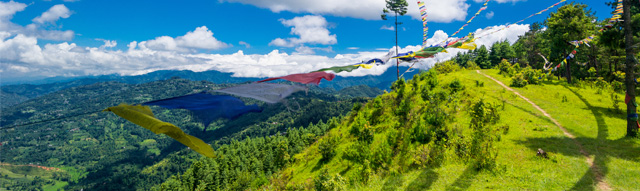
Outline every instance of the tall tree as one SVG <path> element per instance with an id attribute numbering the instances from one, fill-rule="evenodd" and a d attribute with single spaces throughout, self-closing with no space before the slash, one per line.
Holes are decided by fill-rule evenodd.
<path id="1" fill-rule="evenodd" d="M 630 102 L 627 105 L 627 114 L 636 114 L 635 97 L 636 96 L 635 91 L 636 85 L 634 81 L 635 77 L 635 65 L 637 61 L 634 56 L 632 47 L 633 43 L 633 31 L 631 23 L 632 23 L 630 7 L 632 3 L 629 1 L 623 1 L 623 11 L 624 27 L 625 41 L 626 63 L 626 74 L 625 78 L 627 95 L 631 98 Z M 634 137 L 638 134 L 637 123 L 638 125 L 637 119 L 627 118 L 627 136 Z"/>
<path id="2" fill-rule="evenodd" d="M 396 53 L 398 53 L 398 25 L 403 23 L 399 22 L 398 21 L 398 15 L 402 16 L 406 14 L 407 13 L 407 9 L 408 3 L 404 0 L 385 0 L 386 2 L 386 8 L 383 8 L 383 13 L 381 16 L 382 20 L 387 20 L 387 15 L 390 11 L 394 13 L 395 23 L 394 21 L 395 27 L 394 29 L 395 33 L 395 39 Z M 397 77 L 399 80 L 399 60 L 396 59 L 397 63 Z"/>
<path id="3" fill-rule="evenodd" d="M 491 62 L 490 64 L 489 54 L 487 49 L 485 45 L 481 45 L 480 47 L 475 50 L 476 54 L 475 60 L 474 61 L 483 69 L 487 69 L 492 67 Z"/>
<path id="4" fill-rule="evenodd" d="M 551 41 L 550 45 L 552 54 L 551 57 L 560 58 L 559 60 L 563 60 L 563 57 L 567 55 L 573 50 L 574 46 L 568 42 L 583 39 L 592 34 L 596 25 L 592 22 L 595 18 L 590 11 L 586 10 L 587 5 L 570 3 L 561 7 L 555 12 L 551 13 L 549 17 L 545 20 L 545 24 L 548 28 L 547 31 Z M 566 62 L 565 70 L 567 82 L 571 83 L 571 71 L 570 64 Z"/>

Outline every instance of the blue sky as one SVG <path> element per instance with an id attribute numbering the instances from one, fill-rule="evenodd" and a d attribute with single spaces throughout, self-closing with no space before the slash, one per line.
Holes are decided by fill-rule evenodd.
<path id="1" fill-rule="evenodd" d="M 254 0 L 234 0 L 148 1 L 94 0 L 62 1 L 58 0 L 38 1 L 0 1 L 0 56 L 0 78 L 7 82 L 15 79 L 51 76 L 76 76 L 110 74 L 136 75 L 163 69 L 174 69 L 202 71 L 211 69 L 234 73 L 238 76 L 265 77 L 305 72 L 324 67 L 350 64 L 386 54 L 394 45 L 394 31 L 382 29 L 393 25 L 393 20 L 385 21 L 378 19 L 385 0 L 363 0 L 350 2 L 341 0 L 274 0 L 270 1 Z M 442 39 L 459 28 L 482 6 L 483 0 L 427 0 L 426 4 L 429 15 L 429 37 L 435 42 Z M 498 26 L 517 21 L 545 8 L 560 0 L 491 0 L 484 11 L 457 36 L 461 36 L 488 26 Z M 415 0 L 406 0 L 410 5 L 408 15 L 400 17 L 399 45 L 404 51 L 417 49 L 421 43 L 422 25 Z M 547 12 L 529 19 L 519 25 L 487 38 L 478 44 L 488 44 L 501 39 L 514 39 L 528 29 L 528 24 L 545 19 L 556 7 Z M 580 0 L 575 2 L 587 4 L 600 20 L 610 16 L 612 9 L 599 0 Z M 385 66 L 377 69 L 340 75 L 351 75 L 380 74 L 389 67 Z M 420 67 L 426 67 L 436 61 L 432 58 Z M 444 55 L 437 60 L 447 59 L 451 55 Z"/>

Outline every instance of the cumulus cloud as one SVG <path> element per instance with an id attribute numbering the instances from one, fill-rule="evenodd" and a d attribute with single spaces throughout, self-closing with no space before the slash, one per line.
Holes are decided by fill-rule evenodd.
<path id="1" fill-rule="evenodd" d="M 158 37 L 152 40 L 144 41 L 141 42 L 137 45 L 143 48 L 148 48 L 154 50 L 164 50 L 168 51 L 189 52 L 193 52 L 199 49 L 204 49 L 213 50 L 225 48 L 229 46 L 229 45 L 216 39 L 211 31 L 205 26 L 197 27 L 194 31 L 187 32 L 184 36 L 180 36 L 175 38 L 167 36 Z"/>
<path id="2" fill-rule="evenodd" d="M 84 47 L 68 42 L 42 44 L 37 36 L 0 30 L 0 78 L 6 79 L 42 76 L 76 76 L 114 74 L 129 75 L 138 75 L 160 70 L 189 70 L 197 72 L 211 70 L 230 72 L 237 77 L 273 77 L 291 74 L 308 72 L 328 67 L 350 65 L 373 58 L 384 56 L 390 50 L 395 50 L 395 48 L 382 48 L 367 52 L 363 51 L 351 54 L 337 54 L 333 56 L 312 55 L 317 51 L 323 51 L 332 52 L 331 47 L 316 47 L 305 45 L 314 43 L 319 44 L 332 42 L 332 40 L 321 40 L 307 37 L 300 32 L 292 32 L 300 37 L 293 39 L 282 39 L 284 44 L 291 44 L 295 42 L 307 42 L 296 45 L 296 52 L 289 54 L 276 50 L 266 54 L 244 54 L 243 50 L 232 54 L 197 53 L 194 49 L 213 49 L 230 46 L 215 39 L 212 33 L 207 27 L 203 26 L 178 37 L 161 36 L 151 40 L 128 42 L 126 50 L 108 49 L 117 45 L 115 41 L 99 39 L 105 43 L 98 47 Z M 505 30 L 494 33 L 477 40 L 476 44 L 489 46 L 494 42 L 507 39 L 513 43 L 518 37 L 528 30 L 528 25 L 514 25 Z M 368 69 L 358 69 L 352 72 L 342 72 L 337 75 L 346 76 L 380 75 L 394 64 L 387 64 Z M 417 64 L 417 68 L 430 68 L 435 62 L 449 59 L 457 53 L 466 50 L 454 49 L 448 49 L 449 53 L 438 54 L 435 58 L 423 59 Z M 294 28 L 301 27 L 326 26 L 326 22 L 320 25 L 315 22 L 307 22 L 303 19 L 298 20 L 294 19 L 288 20 L 280 20 L 283 24 Z M 441 31 L 437 31 L 428 40 L 428 44 L 438 43 L 446 39 L 449 35 Z M 505 26 L 496 26 L 485 30 L 477 29 L 477 36 L 481 36 Z M 420 50 L 420 45 L 403 47 L 400 52 Z M 331 36 L 327 31 L 323 37 Z M 13 15 L 4 13 L 5 17 Z"/>
<path id="3" fill-rule="evenodd" d="M 279 38 L 273 40 L 268 44 L 274 46 L 288 47 L 292 47 L 304 44 L 316 44 L 329 45 L 337 43 L 337 39 L 335 34 L 330 34 L 330 31 L 327 29 L 328 23 L 325 18 L 321 16 L 311 15 L 308 15 L 300 17 L 296 17 L 290 20 L 280 19 L 280 22 L 284 25 L 288 27 L 292 27 L 290 34 L 300 36 L 298 37 L 293 37 L 285 39 Z"/>
<path id="4" fill-rule="evenodd" d="M 26 4 L 12 1 L 8 2 L 0 2 L 0 23 L 3 23 L 10 20 L 16 12 L 19 12 L 24 10 L 27 6 Z"/>
<path id="5" fill-rule="evenodd" d="M 393 26 L 388 26 L 384 25 L 379 29 L 383 30 L 387 30 L 394 31 L 395 29 L 395 27 Z"/>
<path id="6" fill-rule="evenodd" d="M 32 36 L 36 37 L 40 39 L 53 40 L 71 40 L 75 35 L 73 31 L 69 30 L 64 31 L 56 30 L 49 30 L 43 29 L 39 26 L 43 23 L 35 23 L 29 24 L 25 26 L 18 25 L 10 21 L 14 15 L 18 12 L 22 11 L 28 6 L 25 4 L 11 1 L 9 2 L 0 2 L 0 31 L 7 32 L 11 34 L 22 34 L 28 36 Z M 56 22 L 53 20 L 48 20 L 55 17 L 46 15 L 55 15 L 54 12 L 58 12 L 59 8 L 53 8 L 57 6 L 57 4 L 39 17 L 38 21 L 49 22 Z M 58 17 L 54 20 L 58 20 L 60 18 L 68 18 L 68 16 L 64 17 Z"/>
<path id="7" fill-rule="evenodd" d="M 485 15 L 487 19 L 492 19 L 495 13 L 492 11 L 489 12 L 485 14 L 487 15 Z"/>
<path id="8" fill-rule="evenodd" d="M 288 11 L 296 13 L 306 13 L 357 18 L 371 20 L 379 20 L 382 10 L 386 6 L 385 1 L 379 0 L 361 0 L 355 1 L 333 0 L 325 0 L 321 1 L 315 0 L 271 0 L 267 1 L 263 0 L 219 0 L 223 2 L 227 2 L 247 4 L 262 8 L 268 9 L 274 12 Z M 465 0 L 425 0 L 430 21 L 439 22 L 450 22 L 456 20 L 460 21 L 465 19 L 469 5 Z M 408 0 L 408 15 L 417 20 L 420 20 L 420 16 L 417 3 Z M 504 2 L 509 0 L 500 0 Z"/>
<path id="9" fill-rule="evenodd" d="M 55 5 L 48 10 L 32 20 L 33 22 L 42 24 L 45 23 L 54 23 L 61 18 L 69 18 L 71 14 L 70 10 L 65 6 L 62 4 L 57 4 L 59 5 Z"/>

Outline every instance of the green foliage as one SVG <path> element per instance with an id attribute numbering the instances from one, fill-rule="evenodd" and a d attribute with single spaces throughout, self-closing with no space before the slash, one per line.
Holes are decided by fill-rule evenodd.
<path id="1" fill-rule="evenodd" d="M 476 57 L 474 61 L 474 62 L 478 64 L 480 68 L 484 69 L 488 69 L 493 67 L 490 60 L 489 59 L 489 52 L 486 47 L 485 45 L 482 45 L 474 51 L 477 56 Z"/>
<path id="2" fill-rule="evenodd" d="M 318 146 L 319 151 L 322 157 L 322 160 L 327 161 L 334 157 L 336 153 L 335 152 L 335 147 L 337 144 L 337 138 L 334 136 L 329 135 L 321 139 L 320 140 Z"/>
<path id="3" fill-rule="evenodd" d="M 397 15 L 402 15 L 406 14 L 407 10 L 408 2 L 407 4 L 406 0 L 385 0 L 386 4 L 386 8 L 382 10 L 384 14 L 381 15 L 382 20 L 387 20 L 386 15 L 386 13 L 393 12 Z"/>
<path id="4" fill-rule="evenodd" d="M 471 158 L 474 159 L 474 167 L 479 170 L 482 169 L 493 169 L 496 165 L 495 161 L 497 156 L 496 148 L 494 146 L 494 142 L 500 137 L 496 130 L 491 127 L 501 118 L 498 112 L 498 105 L 496 104 L 486 103 L 483 99 L 472 105 L 470 112 L 471 118 L 470 127 L 473 131 L 473 136 L 471 144 L 470 153 Z"/>
<path id="5" fill-rule="evenodd" d="M 346 190 L 347 183 L 345 179 L 339 174 L 333 175 L 333 176 L 329 174 L 329 173 L 325 168 L 321 174 L 313 179 L 314 185 L 315 190 L 320 191 L 335 191 Z"/>
<path id="6" fill-rule="evenodd" d="M 470 60 L 468 61 L 467 61 L 464 67 L 469 70 L 477 70 L 481 68 L 476 64 L 476 62 Z"/>
<path id="7" fill-rule="evenodd" d="M 544 74 L 542 74 L 541 70 L 535 69 L 529 68 L 531 67 L 526 67 L 526 68 L 521 71 L 523 72 L 521 72 L 524 78 L 527 82 L 528 84 L 532 84 L 537 85 L 541 84 L 541 79 Z"/>
<path id="8" fill-rule="evenodd" d="M 464 90 L 465 87 L 464 86 L 460 80 L 456 78 L 456 79 L 453 80 L 449 85 L 449 87 L 452 93 L 456 93 L 460 91 Z"/>
<path id="9" fill-rule="evenodd" d="M 610 96 L 610 98 L 612 102 L 612 108 L 614 113 L 622 113 L 622 110 L 620 110 L 619 99 L 619 95 L 615 91 L 611 91 Z"/>
<path id="10" fill-rule="evenodd" d="M 461 67 L 458 65 L 453 61 L 449 60 L 450 61 L 440 62 L 435 64 L 432 69 L 433 70 L 440 74 L 444 74 L 453 72 L 461 70 Z"/>
<path id="11" fill-rule="evenodd" d="M 348 161 L 350 161 L 357 164 L 364 164 L 364 162 L 370 160 L 371 156 L 371 152 L 370 150 L 369 143 L 364 142 L 360 141 L 357 141 L 348 146 L 344 151 L 342 158 Z"/>
<path id="12" fill-rule="evenodd" d="M 516 73 L 512 78 L 512 83 L 509 85 L 512 87 L 525 87 L 528 83 L 527 81 L 522 73 Z"/>

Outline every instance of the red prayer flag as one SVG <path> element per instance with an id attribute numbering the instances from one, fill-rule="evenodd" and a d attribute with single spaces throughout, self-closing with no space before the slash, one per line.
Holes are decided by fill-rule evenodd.
<path id="1" fill-rule="evenodd" d="M 279 77 L 269 78 L 264 80 L 258 81 L 258 83 L 280 79 L 289 80 L 287 81 L 297 82 L 305 84 L 313 84 L 318 85 L 323 78 L 329 81 L 333 80 L 335 78 L 335 74 L 331 73 L 323 72 L 313 72 L 311 73 L 293 74 L 281 77 Z"/>
<path id="2" fill-rule="evenodd" d="M 627 104 L 632 100 L 632 96 L 631 98 L 627 93 L 625 96 L 625 104 Z"/>

